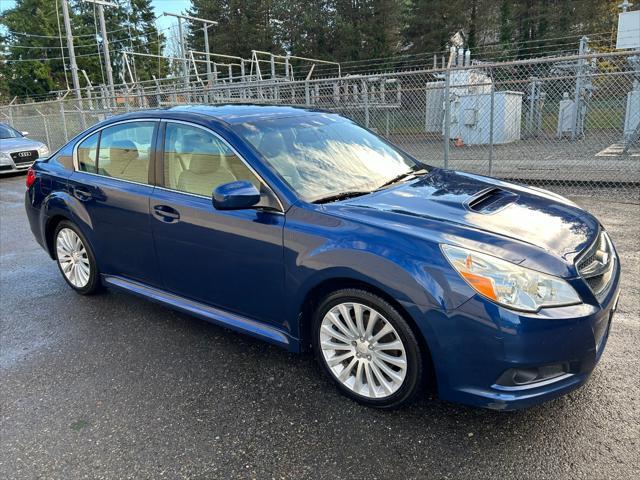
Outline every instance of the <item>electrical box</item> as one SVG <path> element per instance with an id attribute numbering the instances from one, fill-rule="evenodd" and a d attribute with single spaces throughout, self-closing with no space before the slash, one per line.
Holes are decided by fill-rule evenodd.
<path id="1" fill-rule="evenodd" d="M 619 14 L 619 18 L 618 27 L 616 47 L 618 49 L 633 49 L 640 48 L 640 10 L 624 12 Z"/>
<path id="2" fill-rule="evenodd" d="M 568 93 L 564 93 L 563 100 L 559 101 L 559 106 L 557 130 L 557 137 L 562 137 L 567 135 L 571 135 L 575 127 L 575 104 L 574 100 L 569 98 Z"/>
<path id="3" fill-rule="evenodd" d="M 463 119 L 464 117 L 464 122 L 465 126 L 474 126 L 477 122 L 477 110 L 475 109 L 465 109 Z"/>
<path id="4" fill-rule="evenodd" d="M 438 81 L 436 82 L 429 82 L 426 84 L 425 95 L 425 132 L 441 132 L 444 118 L 444 81 Z"/>
<path id="5" fill-rule="evenodd" d="M 501 91 L 493 93 L 493 132 L 491 128 L 491 93 L 459 95 L 456 100 L 451 102 L 451 115 L 450 138 L 455 139 L 459 138 L 467 145 L 477 145 L 490 144 L 493 133 L 493 144 L 501 144 L 510 143 L 521 139 L 522 92 L 506 91 Z"/>

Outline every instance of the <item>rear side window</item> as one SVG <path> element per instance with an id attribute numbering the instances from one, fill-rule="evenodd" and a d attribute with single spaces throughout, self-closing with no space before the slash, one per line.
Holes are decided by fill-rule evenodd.
<path id="1" fill-rule="evenodd" d="M 155 122 L 131 122 L 106 128 L 101 133 L 97 167 L 100 174 L 111 177 L 141 183 L 148 183 L 148 174 Z"/>
<path id="2" fill-rule="evenodd" d="M 81 142 L 77 150 L 79 170 L 97 174 L 97 155 L 100 132 L 97 132 Z"/>

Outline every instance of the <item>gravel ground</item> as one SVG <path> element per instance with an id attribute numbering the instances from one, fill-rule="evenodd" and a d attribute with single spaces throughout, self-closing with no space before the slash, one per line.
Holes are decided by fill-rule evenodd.
<path id="1" fill-rule="evenodd" d="M 604 357 L 587 384 L 570 395 L 525 411 L 503 413 L 469 408 L 426 398 L 403 410 L 387 413 L 361 407 L 336 393 L 308 355 L 298 356 L 129 295 L 111 292 L 89 298 L 76 295 L 66 285 L 54 264 L 31 236 L 23 209 L 24 177 L 0 178 L 0 479 L 143 478 L 411 478 L 626 479 L 640 476 L 640 278 L 639 205 L 577 197 L 573 199 L 597 215 L 610 231 L 619 250 L 624 271 L 622 294 Z"/>

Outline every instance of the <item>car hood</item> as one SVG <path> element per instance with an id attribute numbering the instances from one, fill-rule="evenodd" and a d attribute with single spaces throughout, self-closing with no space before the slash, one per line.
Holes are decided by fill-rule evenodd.
<path id="1" fill-rule="evenodd" d="M 5 152 L 14 151 L 20 149 L 28 150 L 31 149 L 37 149 L 43 145 L 41 142 L 34 140 L 22 137 L 23 138 L 0 139 L 0 150 Z"/>
<path id="2" fill-rule="evenodd" d="M 416 218 L 428 221 L 422 224 L 424 228 L 433 228 L 433 221 L 441 225 L 446 222 L 448 228 L 440 227 L 439 241 L 464 244 L 492 252 L 514 262 L 542 268 L 540 262 L 527 257 L 539 257 L 541 253 L 551 254 L 568 267 L 572 267 L 576 256 L 593 242 L 599 231 L 599 223 L 594 217 L 563 197 L 540 189 L 525 187 L 490 178 L 448 170 L 435 169 L 424 177 L 368 195 L 333 204 L 339 209 L 360 210 L 370 217 L 376 212 L 393 215 L 385 219 L 386 223 L 394 224 L 406 231 L 407 222 L 413 228 L 421 226 Z M 515 244 L 521 247 L 509 252 L 510 246 Z M 484 248 L 483 242 L 492 243 L 491 248 Z M 473 242 L 465 242 L 465 237 L 474 238 Z M 543 268 L 547 270 L 559 272 L 557 268 Z M 496 237 L 506 241 L 495 241 Z"/>

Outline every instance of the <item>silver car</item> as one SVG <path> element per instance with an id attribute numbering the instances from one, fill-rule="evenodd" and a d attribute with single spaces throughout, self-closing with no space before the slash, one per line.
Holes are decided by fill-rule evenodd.
<path id="1" fill-rule="evenodd" d="M 49 150 L 46 145 L 38 141 L 26 138 L 27 132 L 20 132 L 4 123 L 0 123 L 0 174 L 25 170 L 32 165 L 35 160 L 49 155 Z"/>

